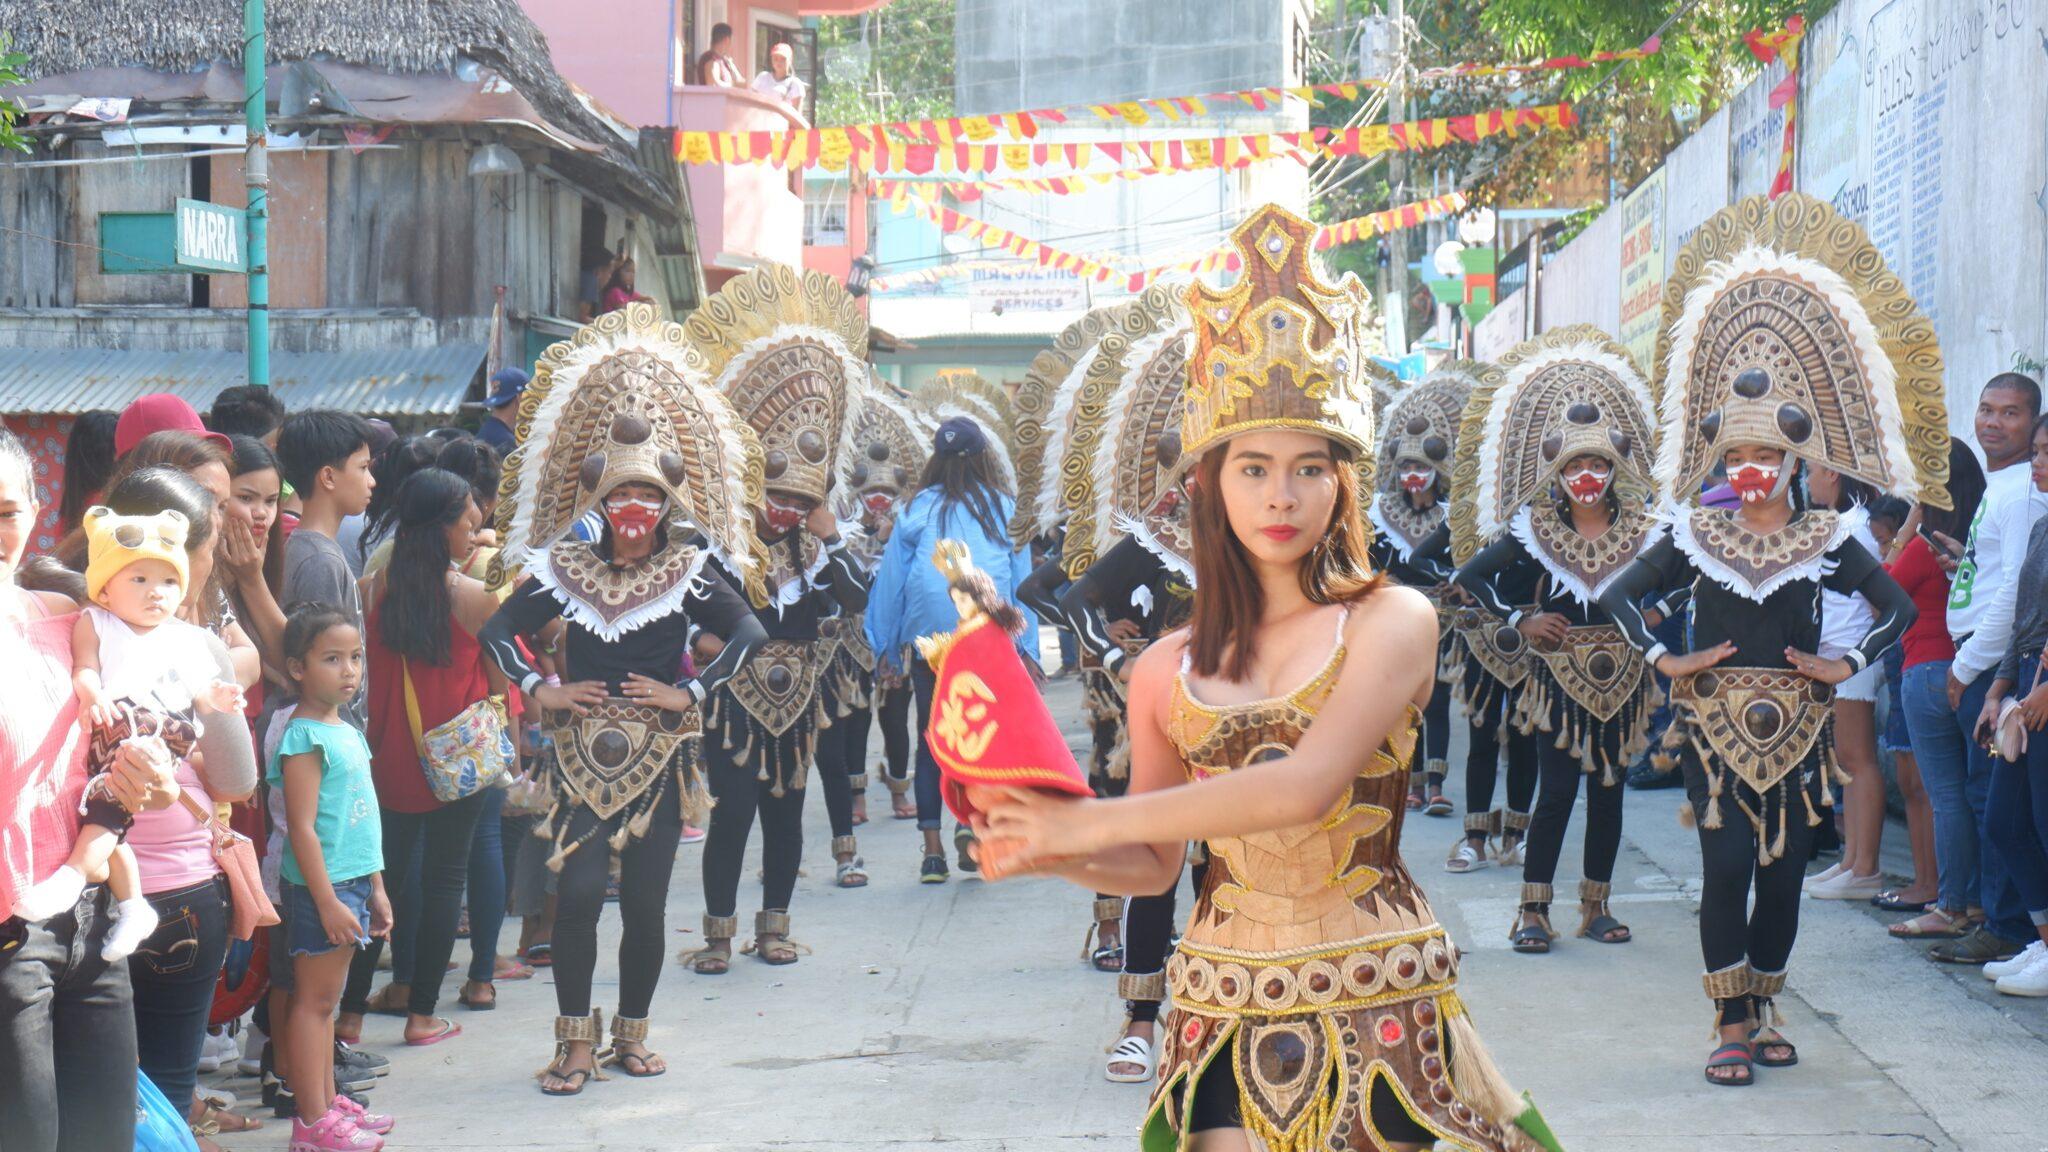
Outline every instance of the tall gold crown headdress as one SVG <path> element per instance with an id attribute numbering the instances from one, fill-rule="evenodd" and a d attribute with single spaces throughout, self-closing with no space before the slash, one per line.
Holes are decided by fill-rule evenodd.
<path id="1" fill-rule="evenodd" d="M 1484 373 L 1468 405 L 1457 453 L 1461 468 L 1454 478 L 1454 490 L 1467 486 L 1466 460 L 1471 460 L 1472 531 L 1482 544 L 1505 530 L 1522 507 L 1544 496 L 1563 465 L 1579 455 L 1596 454 L 1612 462 L 1614 490 L 1647 505 L 1653 498 L 1652 462 L 1655 449 L 1655 399 L 1626 347 L 1593 325 L 1572 325 L 1552 330 L 1514 347 Z M 1454 553 L 1465 528 L 1454 505 Z"/>
<path id="2" fill-rule="evenodd" d="M 1665 288 L 1656 362 L 1663 374 L 1661 445 L 1655 474 L 1665 499 L 1689 503 L 1731 444 L 1771 446 L 1859 479 L 1887 493 L 1945 508 L 1949 436 L 1939 347 L 1933 327 L 1860 227 L 1813 197 L 1792 192 L 1777 199 L 1750 197 L 1715 214 L 1679 253 Z"/>
<path id="3" fill-rule="evenodd" d="M 1271 428 L 1291 428 L 1329 436 L 1366 460 L 1373 453 L 1372 398 L 1362 343 L 1368 300 L 1364 286 L 1350 273 L 1331 285 L 1315 269 L 1311 252 L 1316 225 L 1269 204 L 1240 224 L 1230 237 L 1243 269 L 1234 287 L 1217 291 L 1198 282 L 1187 290 L 1186 303 L 1194 323 L 1194 349 L 1189 363 L 1188 398 L 1183 427 L 1183 454 L 1192 459 L 1231 435 Z"/>
<path id="4" fill-rule="evenodd" d="M 603 315 L 545 351 L 520 402 L 517 431 L 521 443 L 507 459 L 495 525 L 505 546 L 494 568 L 494 583 L 544 566 L 549 549 L 570 538 L 574 525 L 620 483 L 649 484 L 668 495 L 670 516 L 702 534 L 712 551 L 751 583 L 757 579 L 752 511 L 761 502 L 759 443 L 710 382 L 681 325 L 661 319 L 652 304 L 636 303 Z"/>
<path id="5" fill-rule="evenodd" d="M 1012 399 L 1013 437 L 1016 446 L 1017 504 L 1009 528 L 1012 544 L 1021 548 L 1057 527 L 1059 520 L 1060 468 L 1069 431 L 1074 420 L 1076 396 L 1104 336 L 1115 329 L 1130 306 L 1122 303 L 1093 309 L 1063 329 L 1050 348 L 1037 354 Z"/>
<path id="6" fill-rule="evenodd" d="M 836 280 L 821 273 L 768 264 L 734 278 L 708 299 L 683 327 L 717 385 L 762 442 L 764 488 L 822 502 L 826 498 L 838 460 L 851 449 L 854 410 L 867 379 L 868 326 L 855 301 Z"/>

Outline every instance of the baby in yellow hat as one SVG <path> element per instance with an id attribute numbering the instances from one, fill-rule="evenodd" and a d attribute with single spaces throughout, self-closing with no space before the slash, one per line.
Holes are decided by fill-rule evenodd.
<path id="1" fill-rule="evenodd" d="M 203 630 L 175 616 L 186 595 L 189 576 L 186 548 L 190 526 L 182 514 L 169 510 L 150 516 L 123 516 L 98 505 L 88 510 L 82 523 L 88 539 L 87 594 L 91 603 L 81 612 L 73 636 L 74 687 L 92 736 L 87 765 L 95 772 L 84 793 L 80 834 L 65 865 L 21 896 L 16 911 L 27 921 L 40 921 L 72 907 L 87 884 L 105 882 L 119 904 L 102 955 L 110 963 L 126 957 L 156 929 L 158 918 L 143 894 L 135 853 L 122 841 L 134 818 L 105 787 L 105 774 L 122 743 L 142 740 L 157 757 L 189 757 L 202 728 L 200 713 L 234 714 L 244 706 L 239 686 L 221 680 Z"/>

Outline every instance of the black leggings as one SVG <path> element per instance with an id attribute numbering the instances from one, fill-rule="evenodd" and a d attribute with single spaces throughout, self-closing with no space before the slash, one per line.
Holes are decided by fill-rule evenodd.
<path id="1" fill-rule="evenodd" d="M 1530 739 L 1538 745 L 1540 789 L 1526 842 L 1524 884 L 1552 884 L 1581 780 L 1585 781 L 1588 821 L 1584 835 L 1582 876 L 1586 881 L 1611 882 L 1621 840 L 1624 790 L 1620 780 L 1602 785 L 1599 773 L 1586 773 L 1584 763 L 1569 750 L 1556 748 L 1552 733 L 1536 732 Z M 1612 741 L 1610 733 L 1596 729 L 1595 737 Z"/>
<path id="2" fill-rule="evenodd" d="M 875 688 L 878 698 L 876 713 L 883 740 L 885 773 L 891 779 L 902 781 L 909 779 L 912 751 L 912 740 L 909 723 L 914 694 L 909 684 L 905 682 L 889 689 Z"/>
<path id="3" fill-rule="evenodd" d="M 413 959 L 407 1011 L 418 1016 L 434 1015 L 461 914 L 472 840 L 485 796 L 480 792 L 425 813 L 380 812 L 385 861 L 383 873 L 386 889 L 394 903 L 394 925 L 412 927 L 415 935 L 410 949 Z M 373 938 L 352 960 L 340 1004 L 341 1012 L 364 1014 L 384 942 Z M 416 882 L 409 874 L 416 861 L 421 870 Z M 419 904 L 405 908 L 416 898 Z"/>
<path id="4" fill-rule="evenodd" d="M 1483 713 L 1469 716 L 1469 742 L 1465 776 L 1468 814 L 1486 814 L 1492 810 L 1504 734 L 1507 757 L 1506 807 L 1511 812 L 1528 813 L 1538 784 L 1538 741 L 1546 737 L 1522 735 L 1506 728 L 1505 719 L 1515 700 L 1514 690 L 1495 684 Z M 1468 682 L 1475 673 L 1468 672 Z"/>
<path id="5" fill-rule="evenodd" d="M 1450 738 L 1450 713 L 1453 691 L 1449 684 L 1437 680 L 1433 685 L 1432 695 L 1423 713 L 1423 727 L 1422 740 L 1424 763 L 1411 770 L 1411 780 L 1419 782 L 1425 777 L 1431 789 L 1439 789 L 1444 781 Z"/>
<path id="6" fill-rule="evenodd" d="M 777 741 L 758 741 L 747 764 L 736 760 L 737 750 L 723 748 L 723 733 L 707 729 L 703 744 L 710 789 L 715 802 L 704 848 L 702 869 L 706 916 L 723 917 L 735 916 L 746 849 L 757 811 L 763 833 L 764 911 L 788 911 L 799 869 L 803 846 L 802 819 L 805 795 L 802 783 L 809 766 L 789 763 L 757 763 L 770 756 L 793 762 L 799 754 L 803 728 L 811 721 L 801 719 Z M 783 796 L 772 795 L 778 777 L 786 781 Z M 738 708 L 730 699 L 723 706 Z"/>
<path id="7" fill-rule="evenodd" d="M 1177 877 L 1173 886 L 1158 895 L 1131 897 L 1126 904 L 1124 924 L 1124 975 L 1145 976 L 1163 972 L 1172 944 L 1172 936 L 1176 918 Z M 1126 999 L 1126 1012 L 1132 1020 L 1144 1022 L 1156 1021 L 1160 1010 L 1160 1000 Z M 1194 890 L 1199 892 L 1205 879 L 1207 865 L 1206 860 L 1190 868 Z"/>
<path id="8" fill-rule="evenodd" d="M 682 822 L 677 784 L 666 780 L 645 836 L 628 840 L 620 853 L 619 907 L 622 929 L 618 952 L 618 1016 L 644 1020 L 648 1015 L 667 947 L 665 909 Z M 622 812 L 601 823 L 589 809 L 577 805 L 569 817 L 567 842 L 573 843 L 600 823 L 602 827 L 567 858 L 558 879 L 556 916 L 551 938 L 554 979 L 559 1013 L 571 1018 L 590 1014 L 592 980 L 597 957 L 597 925 L 609 885 L 611 852 L 608 840 L 629 817 Z M 422 950 L 418 964 L 428 965 L 428 958 Z M 420 969 L 437 973 L 445 964 Z"/>
<path id="9" fill-rule="evenodd" d="M 1705 772 L 1693 747 L 1685 746 L 1680 757 L 1688 795 L 1698 821 L 1703 869 L 1699 921 L 1704 970 L 1714 973 L 1746 961 L 1757 973 L 1776 974 L 1785 971 L 1797 934 L 1805 866 L 1810 856 L 1814 828 L 1808 825 L 1798 783 L 1792 787 L 1784 816 L 1785 850 L 1769 864 L 1760 864 L 1756 831 L 1735 800 L 1738 794 L 1764 815 L 1766 837 L 1775 837 L 1780 788 L 1766 804 L 1746 785 L 1727 774 L 1720 799 L 1721 827 L 1709 830 L 1705 823 L 1708 786 Z M 1819 766 L 1810 762 L 1793 773 L 1810 772 L 1813 779 L 1805 786 L 1816 799 L 1815 809 L 1826 813 L 1817 802 Z M 1724 1023 L 1742 1019 L 1748 1006 L 1732 1001 L 1723 1001 Z"/>
<path id="10" fill-rule="evenodd" d="M 871 713 L 866 705 L 851 707 L 845 716 L 837 715 L 837 702 L 828 694 L 825 705 L 827 715 L 833 717 L 831 725 L 819 733 L 814 757 L 833 836 L 842 837 L 853 835 L 852 804 L 854 793 L 853 778 L 864 773 L 864 763 Z"/>

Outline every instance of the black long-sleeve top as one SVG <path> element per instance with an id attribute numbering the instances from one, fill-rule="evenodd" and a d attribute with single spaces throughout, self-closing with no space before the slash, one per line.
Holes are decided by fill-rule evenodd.
<path id="1" fill-rule="evenodd" d="M 1454 569 L 1451 559 L 1451 542 L 1449 525 L 1441 525 L 1414 547 L 1404 559 L 1385 533 L 1375 533 L 1368 554 L 1372 564 L 1403 585 L 1420 589 L 1432 588 L 1451 580 Z"/>
<path id="2" fill-rule="evenodd" d="M 613 695 L 619 695 L 628 675 L 637 674 L 685 688 L 700 701 L 742 665 L 749 651 L 767 636 L 746 600 L 708 560 L 707 569 L 676 611 L 608 641 L 572 618 L 565 620 L 565 680 L 602 680 Z M 565 604 L 556 592 L 530 579 L 502 604 L 479 633 L 479 640 L 503 673 L 529 695 L 543 678 L 521 654 L 516 637 L 535 633 L 565 613 Z M 721 655 L 693 678 L 678 678 L 683 654 L 693 631 L 701 628 L 725 639 Z"/>
<path id="3" fill-rule="evenodd" d="M 870 579 L 840 536 L 820 541 L 825 561 L 813 584 L 791 603 L 771 606 L 756 613 L 768 639 L 807 641 L 819 639 L 821 620 L 840 613 L 851 615 L 866 610 Z M 769 551 L 786 550 L 788 564 L 799 571 L 802 567 L 801 548 L 803 529 L 799 528 L 767 544 Z M 711 566 L 729 581 L 734 579 L 716 559 Z M 769 588 L 772 597 L 778 589 Z"/>
<path id="4" fill-rule="evenodd" d="M 1452 574 L 1451 581 L 1474 598 L 1486 611 L 1511 625 L 1529 610 L 1548 610 L 1538 602 L 1543 568 L 1512 535 L 1504 535 L 1469 559 Z"/>
<path id="5" fill-rule="evenodd" d="M 1017 588 L 1017 600 L 1037 615 L 1042 622 L 1072 627 L 1062 619 L 1059 604 L 1060 595 L 1069 582 L 1063 566 L 1063 549 L 1056 545 L 1047 553 L 1042 561 Z"/>
<path id="6" fill-rule="evenodd" d="M 1058 618 L 1074 630 L 1082 644 L 1095 654 L 1105 668 L 1115 670 L 1129 655 L 1123 647 L 1109 637 L 1108 626 L 1111 620 L 1133 620 L 1146 639 L 1156 639 L 1186 616 L 1187 590 L 1177 586 L 1172 570 L 1136 538 L 1127 536 L 1105 553 L 1057 600 Z"/>
<path id="7" fill-rule="evenodd" d="M 1875 612 L 1875 620 L 1860 642 L 1842 656 L 1857 672 L 1868 666 L 1900 639 L 1918 614 L 1910 598 L 1860 542 L 1847 538 L 1828 551 L 1816 577 L 1788 580 L 1760 602 L 1707 578 L 1670 536 L 1656 542 L 1613 580 L 1598 602 L 1652 666 L 1669 651 L 1650 631 L 1640 605 L 1650 598 L 1681 587 L 1692 587 L 1686 642 L 1693 651 L 1732 641 L 1738 650 L 1729 663 L 1745 668 L 1789 668 L 1784 652 L 1787 647 L 1810 653 L 1818 651 L 1821 633 L 1820 589 L 1863 596 Z"/>

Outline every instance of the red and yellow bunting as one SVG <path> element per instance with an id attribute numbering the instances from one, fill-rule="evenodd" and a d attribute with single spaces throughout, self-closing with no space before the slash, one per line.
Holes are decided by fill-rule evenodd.
<path id="1" fill-rule="evenodd" d="M 1026 173 L 1053 166 L 1082 171 L 1100 161 L 1118 169 L 1143 168 L 1177 171 L 1235 167 L 1292 152 L 1325 157 L 1368 157 L 1392 150 L 1418 151 L 1505 134 L 1566 129 L 1578 123 L 1571 104 L 1505 108 L 1467 115 L 1349 128 L 1155 140 L 1022 144 L 915 144 L 851 135 L 844 129 L 817 129 L 791 132 L 675 133 L 678 160 L 691 164 L 771 164 L 781 167 L 924 175 L 935 173 Z"/>
<path id="2" fill-rule="evenodd" d="M 1773 200 L 1792 189 L 1795 154 L 1795 124 L 1797 108 L 1799 49 L 1805 30 L 1804 18 L 1796 14 L 1788 18 L 1783 28 L 1774 31 L 1754 30 L 1744 35 L 1745 42 L 1756 59 L 1766 65 L 1782 58 L 1786 65 L 1786 77 L 1769 93 L 1769 107 L 1784 110 L 1784 124 L 1780 160 L 1768 195 Z"/>
<path id="3" fill-rule="evenodd" d="M 1128 291 L 1137 292 L 1157 280 L 1172 275 L 1239 269 L 1240 265 L 1234 250 L 1225 246 L 1187 260 L 1123 274 L 1113 266 L 1114 258 L 1097 258 L 1060 250 L 937 204 L 927 193 L 910 185 L 884 180 L 875 182 L 874 193 L 899 210 L 913 209 L 947 233 L 958 234 L 1042 266 L 1111 284 L 1121 278 Z M 1453 193 L 1324 226 L 1313 241 L 1317 251 L 1364 240 L 1373 235 L 1413 227 L 1433 219 L 1462 212 L 1468 203 L 1462 193 Z M 881 291 L 921 284 L 994 266 L 1015 267 L 1015 262 L 983 260 L 939 267 L 875 280 L 874 289 Z"/>
<path id="4" fill-rule="evenodd" d="M 1245 107 L 1264 112 L 1296 99 L 1317 108 L 1328 98 L 1355 100 L 1364 92 L 1386 87 L 1391 81 L 1380 77 L 1311 86 L 1263 87 L 1201 95 L 1073 105 L 987 115 L 900 122 L 878 122 L 785 133 L 678 133 L 677 155 L 692 163 L 729 163 L 730 159 L 688 159 L 694 155 L 733 155 L 739 150 L 686 139 L 692 137 L 805 136 L 801 151 L 805 157 L 848 156 L 863 148 L 887 155 L 897 146 L 922 146 L 939 151 L 963 144 L 1035 140 L 1042 125 L 1088 124 L 1090 115 L 1099 125 L 1141 127 L 1160 121 L 1174 123 L 1205 116 L 1217 107 Z M 1636 48 L 1583 56 L 1564 56 L 1525 63 L 1466 63 L 1420 70 L 1412 82 L 1429 83 L 1547 71 L 1578 69 L 1645 58 L 1661 50 L 1655 38 Z M 791 147 L 775 139 L 762 148 L 748 147 L 749 154 L 787 156 Z M 876 171 L 906 171 L 901 165 Z"/>

